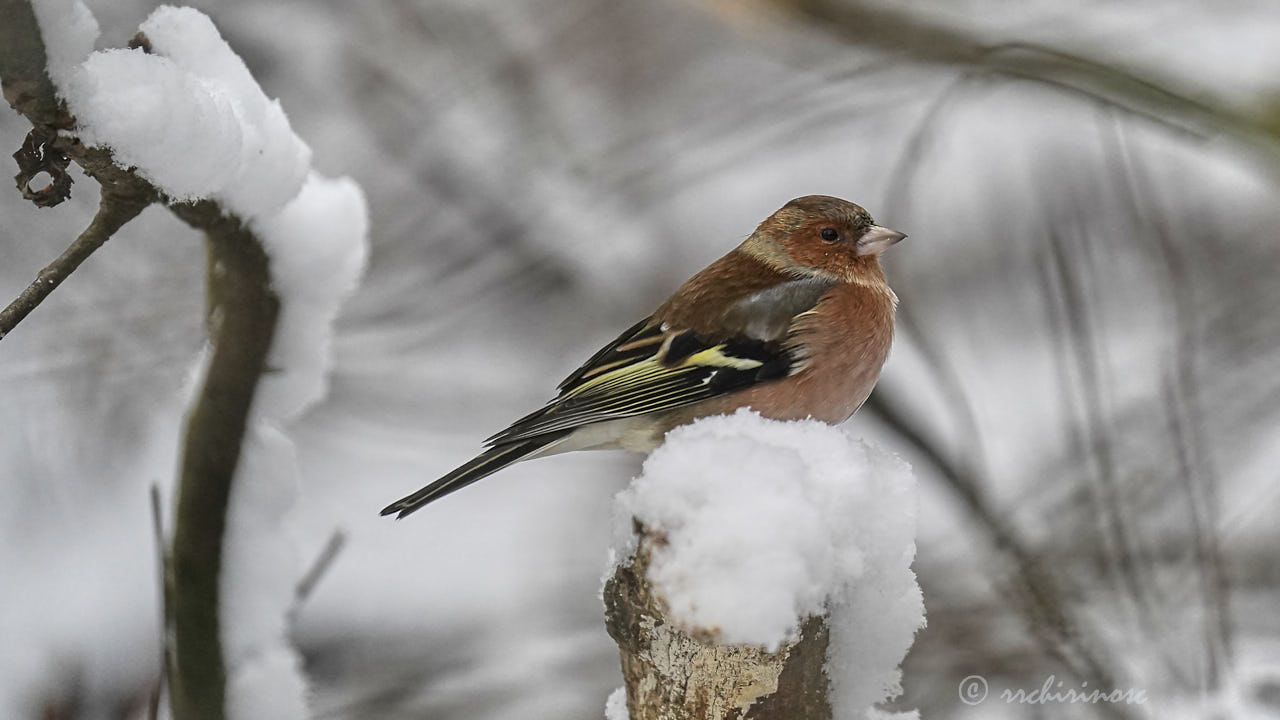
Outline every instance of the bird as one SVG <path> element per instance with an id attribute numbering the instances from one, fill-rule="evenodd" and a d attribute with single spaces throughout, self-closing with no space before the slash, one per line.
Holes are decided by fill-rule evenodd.
<path id="1" fill-rule="evenodd" d="M 485 441 L 486 449 L 473 459 L 380 511 L 402 519 L 441 498 L 517 462 L 575 450 L 616 448 L 648 453 L 660 445 L 667 431 L 706 416 L 732 413 L 744 407 L 776 420 L 816 419 L 833 425 L 846 421 L 866 401 L 879 377 L 892 343 L 897 297 L 886 280 L 878 256 L 907 235 L 876 224 L 865 208 L 834 196 L 812 195 L 792 199 L 762 222 L 740 245 L 691 277 L 651 314 L 628 328 L 559 383 L 556 397 Z"/>

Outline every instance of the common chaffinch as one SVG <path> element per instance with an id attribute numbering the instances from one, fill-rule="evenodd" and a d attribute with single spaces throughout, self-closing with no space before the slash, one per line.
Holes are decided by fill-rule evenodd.
<path id="1" fill-rule="evenodd" d="M 656 448 L 668 430 L 702 417 L 749 407 L 770 418 L 786 420 L 810 417 L 833 424 L 847 420 L 866 400 L 878 378 L 892 339 L 897 298 L 887 283 L 877 256 L 906 235 L 875 224 L 864 208 L 838 198 L 815 195 L 793 199 L 759 225 L 742 244 L 689 279 L 651 315 L 632 326 L 590 358 L 559 385 L 559 394 L 542 408 L 518 420 L 486 441 L 488 448 L 472 460 L 380 511 L 403 518 L 429 503 L 516 462 L 572 450 L 620 448 L 646 452 Z"/>

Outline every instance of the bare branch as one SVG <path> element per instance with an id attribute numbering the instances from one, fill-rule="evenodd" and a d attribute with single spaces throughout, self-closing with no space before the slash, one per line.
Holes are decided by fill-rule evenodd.
<path id="1" fill-rule="evenodd" d="M 298 582 L 295 591 L 295 608 L 301 606 L 310 596 L 319 582 L 329 570 L 345 545 L 346 535 L 340 529 L 334 531 L 309 569 Z"/>
<path id="2" fill-rule="evenodd" d="M 154 194 L 144 186 L 104 186 L 98 210 L 90 224 L 62 254 L 38 273 L 34 281 L 14 300 L 0 312 L 0 339 L 4 338 L 11 330 L 37 307 L 74 271 L 121 227 L 136 216 L 154 200 Z"/>
<path id="3" fill-rule="evenodd" d="M 170 579 L 167 544 L 164 532 L 160 490 L 158 485 L 152 484 L 150 491 L 150 505 L 157 560 L 158 574 L 160 581 L 160 658 L 159 671 L 156 681 L 148 698 L 147 716 L 148 720 L 157 720 L 164 686 L 171 660 L 171 650 L 168 640 L 168 630 L 171 620 L 169 613 L 170 603 Z"/>

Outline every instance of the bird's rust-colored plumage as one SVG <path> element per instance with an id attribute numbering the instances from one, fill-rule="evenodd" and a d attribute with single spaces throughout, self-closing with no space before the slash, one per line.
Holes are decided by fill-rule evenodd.
<path id="1" fill-rule="evenodd" d="M 778 380 L 749 387 L 737 393 L 716 398 L 686 411 L 672 427 L 706 415 L 730 413 L 741 407 L 751 407 L 770 419 L 790 420 L 810 417 L 832 424 L 844 422 L 865 402 L 876 382 L 891 346 L 896 298 L 890 289 L 874 256 L 856 262 L 857 282 L 840 282 L 821 297 L 814 308 L 795 320 L 789 333 L 790 343 L 802 356 L 802 369 Z"/>
<path id="2" fill-rule="evenodd" d="M 829 196 L 807 196 L 793 200 L 769 217 L 738 247 L 689 279 L 658 309 L 603 348 L 561 383 L 557 397 L 488 440 L 489 448 L 474 459 L 382 511 L 404 517 L 428 503 L 518 461 L 577 449 L 622 448 L 645 451 L 656 447 L 669 429 L 696 419 L 749 407 L 773 419 L 790 420 L 810 417 L 830 423 L 844 422 L 865 402 L 877 380 L 891 344 L 897 298 L 887 284 L 877 256 L 905 236 L 875 224 L 863 207 Z"/>
<path id="3" fill-rule="evenodd" d="M 711 340 L 724 339 L 730 331 L 721 324 L 723 312 L 734 303 L 752 294 L 796 278 L 791 275 L 776 269 L 739 249 L 735 249 L 692 277 L 651 315 L 654 320 L 672 327 L 693 330 Z"/>

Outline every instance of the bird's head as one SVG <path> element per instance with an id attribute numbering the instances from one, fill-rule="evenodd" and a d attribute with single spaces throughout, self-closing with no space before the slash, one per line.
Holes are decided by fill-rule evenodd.
<path id="1" fill-rule="evenodd" d="M 846 277 L 857 272 L 863 266 L 876 263 L 876 257 L 890 246 L 905 238 L 905 234 L 876 225 L 867 211 L 856 204 L 830 196 L 813 195 L 793 199 L 764 221 L 744 244 L 742 249 L 778 268 L 807 275 Z"/>

